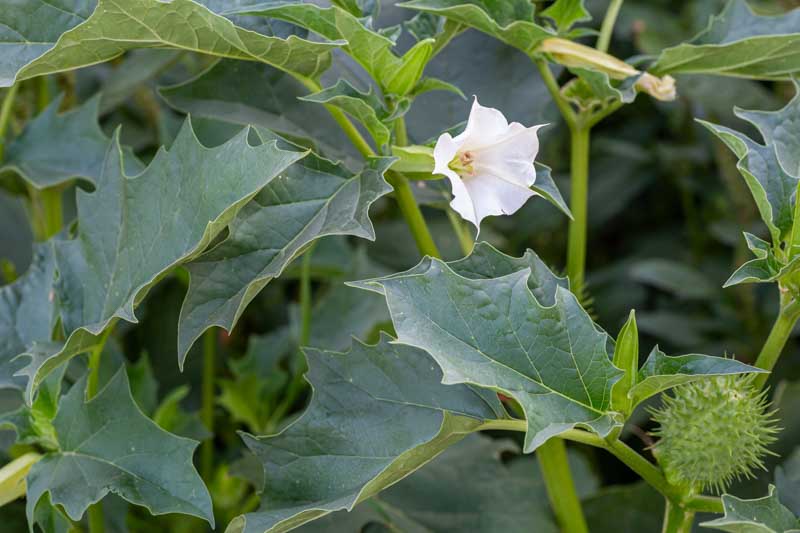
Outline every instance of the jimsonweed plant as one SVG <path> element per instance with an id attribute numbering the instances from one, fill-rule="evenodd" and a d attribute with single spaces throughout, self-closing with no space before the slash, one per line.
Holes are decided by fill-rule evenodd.
<path id="1" fill-rule="evenodd" d="M 800 529 L 800 430 L 792 415 L 800 399 L 793 334 L 800 310 L 800 11 L 787 2 L 516 0 L 307 1 L 135 0 L 7 0 L 0 4 L 0 276 L 0 530 L 58 532 L 498 531 L 687 533 L 696 527 L 735 532 L 786 532 Z"/>

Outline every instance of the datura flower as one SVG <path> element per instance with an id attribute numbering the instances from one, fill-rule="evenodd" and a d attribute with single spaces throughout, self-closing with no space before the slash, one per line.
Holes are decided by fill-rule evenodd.
<path id="1" fill-rule="evenodd" d="M 527 128 L 516 122 L 509 124 L 504 115 L 497 109 L 481 106 L 475 97 L 465 130 L 454 138 L 447 132 L 439 137 L 434 149 L 434 174 L 443 174 L 450 180 L 454 197 L 450 204 L 453 209 L 479 229 L 481 220 L 490 215 L 512 214 L 522 207 L 536 193 L 530 189 L 536 178 L 534 163 L 539 147 L 537 132 L 542 125 Z"/>

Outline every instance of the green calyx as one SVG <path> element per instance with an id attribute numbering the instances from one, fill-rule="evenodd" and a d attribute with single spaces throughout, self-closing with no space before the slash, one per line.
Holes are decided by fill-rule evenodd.
<path id="1" fill-rule="evenodd" d="M 469 176 L 474 175 L 474 158 L 471 152 L 467 151 L 462 153 L 460 152 L 449 162 L 448 167 L 461 176 Z"/>
<path id="2" fill-rule="evenodd" d="M 685 487 L 691 494 L 709 489 L 720 493 L 736 479 L 753 477 L 753 469 L 764 468 L 763 457 L 772 453 L 768 449 L 779 429 L 766 397 L 766 392 L 754 387 L 752 376 L 730 375 L 711 378 L 675 388 L 673 396 L 664 396 L 662 407 L 651 412 L 659 427 L 652 433 L 659 438 L 654 448 L 654 452 L 670 483 Z"/>

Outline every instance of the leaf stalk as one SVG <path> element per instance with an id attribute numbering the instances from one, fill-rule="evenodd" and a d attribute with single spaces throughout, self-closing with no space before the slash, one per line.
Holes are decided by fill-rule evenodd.
<path id="1" fill-rule="evenodd" d="M 596 45 L 596 49 L 603 52 L 607 52 L 609 47 L 612 34 L 619 12 L 624 0 L 611 0 L 604 17 L 601 27 L 599 36 Z"/>

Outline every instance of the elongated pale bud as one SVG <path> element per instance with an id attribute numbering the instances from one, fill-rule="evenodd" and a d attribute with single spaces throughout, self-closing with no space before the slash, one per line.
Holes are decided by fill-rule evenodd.
<path id="1" fill-rule="evenodd" d="M 670 76 L 657 77 L 649 73 L 640 71 L 630 65 L 611 55 L 581 44 L 561 38 L 548 38 L 541 42 L 537 51 L 547 53 L 558 63 L 567 67 L 580 68 L 586 68 L 605 73 L 612 79 L 621 80 L 634 76 L 640 76 L 635 85 L 638 90 L 644 92 L 661 101 L 670 101 L 676 98 L 676 87 L 674 78 Z"/>
<path id="2" fill-rule="evenodd" d="M 33 465 L 40 460 L 42 456 L 37 453 L 31 452 L 21 456 L 0 469 L 0 507 L 25 495 L 26 491 L 26 487 L 25 478 Z"/>

